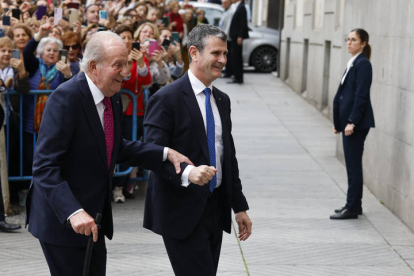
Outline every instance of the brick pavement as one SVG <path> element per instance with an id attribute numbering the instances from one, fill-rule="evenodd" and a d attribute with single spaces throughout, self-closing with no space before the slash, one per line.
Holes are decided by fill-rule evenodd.
<path id="1" fill-rule="evenodd" d="M 316 110 L 288 88 L 283 82 L 269 74 L 248 73 L 244 76 L 247 81 L 244 86 L 227 85 L 222 79 L 216 81 L 216 86 L 229 94 L 232 99 L 233 132 L 244 190 L 251 208 L 249 214 L 253 222 L 253 234 L 250 239 L 239 246 L 234 235 L 225 235 L 218 275 L 264 275 L 268 276 L 313 275 L 317 276 L 346 275 L 414 275 L 414 234 L 364 187 L 364 215 L 357 220 L 332 221 L 328 218 L 335 208 L 343 206 L 345 200 L 346 184 L 345 168 L 335 157 L 336 138 L 331 131 L 331 123 Z M 113 240 L 107 242 L 108 252 L 108 275 L 173 275 L 161 238 L 141 227 L 143 214 L 144 183 L 136 193 L 137 199 L 114 205 L 115 236 Z M 15 233 L 0 233 L 0 275 L 48 275 L 47 267 L 38 242 L 25 230 Z M 21 215 L 7 220 L 23 220 Z"/>

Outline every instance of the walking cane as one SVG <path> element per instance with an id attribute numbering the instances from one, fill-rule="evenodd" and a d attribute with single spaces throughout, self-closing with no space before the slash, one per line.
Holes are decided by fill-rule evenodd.
<path id="1" fill-rule="evenodd" d="M 89 270 L 91 259 L 92 252 L 94 244 L 93 237 L 93 235 L 90 235 L 88 242 L 84 264 L 83 276 L 89 276 Z M 103 216 L 99 213 L 96 214 L 95 222 L 99 230 L 100 226 L 100 222 L 102 217 Z"/>

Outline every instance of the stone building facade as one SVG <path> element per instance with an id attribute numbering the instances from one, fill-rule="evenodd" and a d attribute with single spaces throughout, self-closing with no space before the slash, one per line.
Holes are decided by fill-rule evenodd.
<path id="1" fill-rule="evenodd" d="M 345 39 L 351 29 L 362 28 L 369 32 L 372 50 L 373 82 L 371 88 L 371 98 L 377 127 L 371 130 L 365 143 L 364 160 L 364 181 L 366 186 L 394 213 L 414 231 L 414 166 L 414 31 L 414 1 L 410 0 L 285 0 L 284 27 L 282 34 L 281 57 L 279 75 L 296 93 L 300 94 L 311 104 L 332 121 L 332 102 L 348 61 L 351 57 L 347 50 Z M 341 139 L 337 137 L 337 157 L 343 159 Z"/>

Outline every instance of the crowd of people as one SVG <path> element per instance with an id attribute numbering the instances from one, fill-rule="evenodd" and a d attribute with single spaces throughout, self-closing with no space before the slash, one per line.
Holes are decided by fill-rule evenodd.
<path id="1" fill-rule="evenodd" d="M 149 1 L 88 1 L 85 6 L 75 2 L 64 1 L 57 7 L 45 0 L 35 1 L 15 1 L 1 2 L 0 11 L 4 18 L 0 23 L 3 36 L 0 40 L 0 59 L 1 87 L 14 89 L 23 95 L 23 110 L 20 110 L 18 98 L 10 100 L 10 118 L 15 115 L 23 117 L 23 175 L 27 176 L 32 174 L 33 152 L 35 137 L 39 130 L 43 109 L 48 97 L 29 94 L 29 90 L 53 90 L 80 72 L 80 65 L 85 47 L 96 32 L 107 30 L 118 34 L 124 42 L 129 52 L 129 66 L 130 74 L 123 81 L 122 87 L 134 93 L 137 99 L 137 139 L 143 138 L 144 100 L 144 89 L 149 89 L 151 95 L 167 84 L 181 77 L 188 68 L 189 64 L 187 48 L 188 35 L 198 23 L 209 23 L 205 16 L 205 12 L 192 6 L 187 2 L 153 0 Z M 19 151 L 19 120 L 10 120 L 9 133 L 9 176 L 16 176 L 20 174 Z M 135 169 L 130 176 L 115 178 L 113 201 L 118 202 L 125 202 L 125 198 L 133 198 L 133 186 L 128 180 L 139 172 Z M 132 98 L 125 94 L 121 96 L 124 110 L 123 125 L 123 136 L 127 139 L 132 139 Z M 10 184 L 12 200 L 17 201 L 24 207 L 30 181 L 21 181 Z M 3 96 L 3 107 L 6 111 L 6 100 Z M 46 7 L 44 16 L 40 7 Z"/>

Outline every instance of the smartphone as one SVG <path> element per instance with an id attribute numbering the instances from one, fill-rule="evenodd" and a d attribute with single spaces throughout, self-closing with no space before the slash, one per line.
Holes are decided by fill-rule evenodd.
<path id="1" fill-rule="evenodd" d="M 19 59 L 20 59 L 20 50 L 18 49 L 13 49 L 12 52 L 12 58 Z"/>
<path id="2" fill-rule="evenodd" d="M 80 5 L 78 4 L 80 3 L 77 3 L 71 2 L 67 4 L 68 9 L 76 9 L 78 10 Z"/>
<path id="3" fill-rule="evenodd" d="M 47 7 L 45 6 L 38 6 L 38 8 L 36 12 L 36 14 L 37 20 L 41 20 L 44 15 L 46 15 Z"/>
<path id="4" fill-rule="evenodd" d="M 132 48 L 135 49 L 140 50 L 140 43 L 138 42 L 133 42 L 132 44 Z"/>
<path id="5" fill-rule="evenodd" d="M 59 60 L 63 62 L 64 63 L 68 62 L 67 61 L 68 51 L 64 49 L 60 50 L 59 51 Z"/>
<path id="6" fill-rule="evenodd" d="M 163 43 L 162 41 L 162 46 L 164 47 L 167 52 L 168 50 L 168 49 L 171 43 L 171 41 L 167 39 L 164 39 Z"/>
<path id="7" fill-rule="evenodd" d="M 160 47 L 157 42 L 158 41 L 150 41 L 149 48 L 149 55 L 151 55 L 156 51 L 160 49 Z"/>
<path id="8" fill-rule="evenodd" d="M 102 19 L 107 19 L 107 11 L 101 10 L 99 12 L 99 18 Z"/>
<path id="9" fill-rule="evenodd" d="M 54 24 L 57 25 L 58 25 L 59 21 L 63 18 L 63 12 L 62 8 L 55 8 L 54 11 Z"/>
<path id="10" fill-rule="evenodd" d="M 108 29 L 105 27 L 98 27 L 97 30 L 97 32 L 103 31 L 107 31 Z"/>
<path id="11" fill-rule="evenodd" d="M 72 9 L 74 8 L 70 9 L 69 10 L 69 27 L 71 28 L 75 27 L 75 22 L 79 21 L 79 11 L 76 9 Z"/>
<path id="12" fill-rule="evenodd" d="M 17 19 L 20 20 L 20 9 L 12 9 L 12 17 Z"/>
<path id="13" fill-rule="evenodd" d="M 3 16 L 3 25 L 10 26 L 10 16 Z"/>
<path id="14" fill-rule="evenodd" d="M 163 17 L 162 20 L 162 25 L 163 23 L 165 27 L 168 27 L 170 23 L 170 21 L 169 17 Z"/>
<path id="15" fill-rule="evenodd" d="M 172 38 L 171 42 L 173 43 L 176 42 L 177 44 L 180 43 L 179 34 L 178 32 L 172 32 Z"/>

